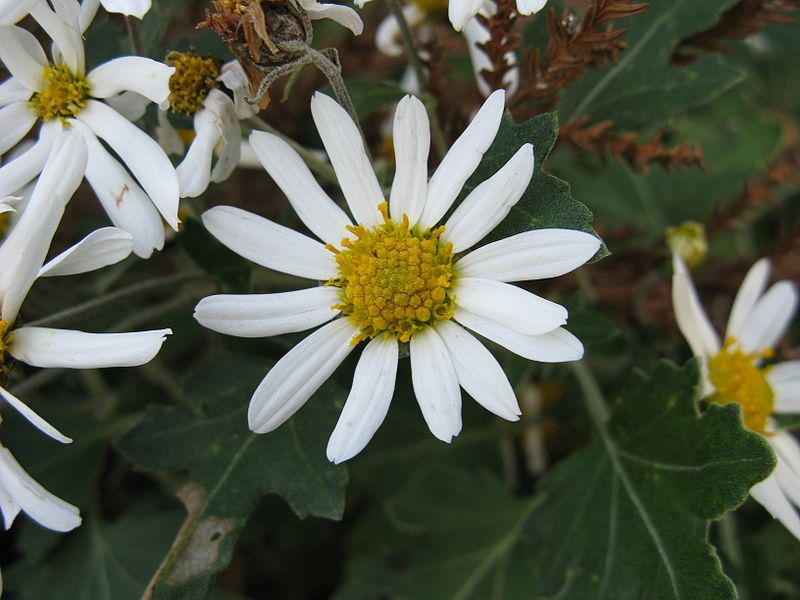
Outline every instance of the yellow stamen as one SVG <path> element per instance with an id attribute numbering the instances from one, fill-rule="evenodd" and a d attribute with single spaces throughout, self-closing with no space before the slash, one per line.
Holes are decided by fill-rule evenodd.
<path id="1" fill-rule="evenodd" d="M 735 402 L 740 405 L 745 426 L 749 429 L 764 434 L 768 417 L 774 412 L 774 393 L 766 378 L 768 368 L 759 368 L 759 362 L 770 355 L 770 351 L 759 353 L 744 353 L 734 338 L 728 338 L 720 352 L 708 360 L 709 379 L 715 389 L 714 395 L 708 400 L 723 405 Z"/>
<path id="2" fill-rule="evenodd" d="M 353 343 L 382 334 L 392 335 L 402 342 L 408 342 L 415 332 L 439 320 L 450 319 L 454 313 L 454 297 L 448 293 L 453 281 L 452 244 L 439 241 L 444 228 L 420 231 L 410 229 L 408 218 L 404 214 L 403 223 L 393 223 L 388 214 L 388 205 L 384 202 L 378 207 L 384 218 L 384 223 L 369 229 L 362 226 L 347 227 L 355 237 L 342 239 L 340 251 L 332 248 L 340 275 L 327 283 L 341 288 L 341 304 L 334 306 L 351 319 L 360 330 Z"/>
<path id="3" fill-rule="evenodd" d="M 6 354 L 10 346 L 11 340 L 10 332 L 8 334 L 8 325 L 7 321 L 0 319 L 0 375 L 7 375 L 10 366 L 6 364 Z"/>
<path id="4" fill-rule="evenodd" d="M 84 76 L 72 73 L 66 65 L 45 66 L 43 75 L 44 85 L 42 89 L 34 94 L 30 101 L 30 106 L 39 117 L 45 120 L 58 118 L 62 120 L 76 116 L 85 106 L 89 95 L 90 87 Z"/>
<path id="5" fill-rule="evenodd" d="M 218 87 L 217 77 L 220 73 L 220 67 L 218 61 L 213 58 L 204 57 L 192 52 L 184 52 L 170 51 L 165 58 L 165 64 L 175 67 L 175 71 L 170 78 L 169 83 L 170 96 L 169 94 L 170 111 L 191 116 L 201 108 L 210 91 Z"/>

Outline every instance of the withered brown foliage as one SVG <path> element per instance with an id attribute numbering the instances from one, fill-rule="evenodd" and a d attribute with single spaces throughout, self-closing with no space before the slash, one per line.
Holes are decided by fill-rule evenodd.
<path id="1" fill-rule="evenodd" d="M 622 135 L 615 134 L 612 130 L 614 123 L 608 120 L 587 126 L 588 118 L 584 117 L 560 126 L 559 139 L 578 151 L 595 153 L 603 157 L 611 157 L 618 162 L 625 164 L 646 174 L 650 166 L 656 164 L 668 169 L 704 168 L 705 162 L 702 150 L 699 146 L 686 142 L 671 148 L 663 146 L 663 132 L 658 132 L 651 140 L 641 141 L 639 132 L 633 132 Z"/>
<path id="2" fill-rule="evenodd" d="M 691 63 L 706 51 L 723 52 L 728 50 L 726 42 L 732 39 L 743 39 L 771 24 L 782 25 L 796 23 L 795 19 L 785 15 L 800 7 L 800 0 L 742 0 L 724 12 L 717 24 L 683 41 L 674 52 L 671 62 L 682 65 Z"/>
<path id="3" fill-rule="evenodd" d="M 559 18 L 552 7 L 548 13 L 548 25 L 550 33 L 550 40 L 544 56 L 537 48 L 523 60 L 520 90 L 513 99 L 514 105 L 524 101 L 538 101 L 550 108 L 557 103 L 561 91 L 575 80 L 584 77 L 589 68 L 598 68 L 608 63 L 616 64 L 619 53 L 628 46 L 619 39 L 627 30 L 616 28 L 610 21 L 639 14 L 648 8 L 649 4 L 636 3 L 631 0 L 593 0 L 581 19 L 566 9 Z"/>
<path id="4" fill-rule="evenodd" d="M 492 91 L 505 88 L 504 81 L 507 74 L 514 66 L 507 59 L 508 53 L 516 53 L 521 36 L 513 30 L 518 17 L 515 0 L 495 0 L 496 8 L 495 14 L 489 18 L 479 14 L 477 18 L 491 35 L 489 42 L 479 44 L 491 62 L 492 68 L 481 70 L 481 76 Z"/>

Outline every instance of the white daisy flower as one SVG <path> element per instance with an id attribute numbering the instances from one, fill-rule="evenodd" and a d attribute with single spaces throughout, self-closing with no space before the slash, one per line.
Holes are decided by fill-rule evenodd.
<path id="1" fill-rule="evenodd" d="M 79 331 L 30 326 L 14 327 L 20 308 L 32 285 L 38 277 L 67 275 L 88 272 L 119 261 L 130 255 L 132 243 L 130 234 L 117 228 L 105 228 L 94 232 L 44 265 L 44 259 L 68 201 L 80 183 L 89 151 L 84 137 L 75 131 L 58 137 L 31 196 L 26 209 L 0 248 L 0 384 L 12 366 L 12 358 L 36 367 L 47 368 L 94 368 L 136 366 L 150 361 L 159 351 L 169 329 L 128 333 L 95 334 Z M 0 385 L 0 396 L 41 431 L 64 443 L 72 441 L 53 427 L 5 388 Z"/>
<path id="2" fill-rule="evenodd" d="M 83 0 L 80 4 L 75 0 L 55 0 L 54 5 L 58 8 L 78 13 L 81 32 L 85 32 L 96 14 L 101 3 L 107 12 L 117 13 L 142 19 L 151 7 L 151 0 Z M 28 15 L 40 4 L 46 4 L 45 0 L 0 0 L 0 26 L 13 25 Z"/>
<path id="3" fill-rule="evenodd" d="M 308 228 L 321 242 L 248 212 L 227 205 L 204 212 L 203 223 L 218 240 L 242 256 L 268 268 L 326 284 L 298 291 L 258 295 L 216 295 L 201 300 L 194 315 L 201 324 L 218 332 L 245 337 L 272 336 L 322 326 L 297 345 L 271 369 L 252 396 L 248 414 L 250 429 L 261 434 L 275 429 L 293 415 L 361 341 L 367 342 L 356 368 L 352 389 L 328 445 L 327 456 L 336 463 L 349 459 L 364 448 L 385 417 L 392 397 L 401 346 L 409 345 L 414 393 L 430 431 L 446 443 L 461 430 L 461 387 L 487 409 L 510 421 L 520 414 L 515 395 L 497 360 L 466 328 L 532 360 L 551 362 L 578 360 L 584 352 L 580 341 L 561 327 L 567 320 L 567 309 L 506 282 L 553 277 L 571 271 L 591 258 L 599 248 L 600 240 L 584 232 L 555 229 L 531 231 L 491 243 L 461 257 L 501 222 L 528 187 L 534 168 L 533 146 L 525 144 L 496 174 L 476 187 L 448 217 L 444 218 L 498 132 L 504 105 L 504 91 L 493 92 L 429 180 L 427 168 L 430 134 L 426 109 L 418 99 L 408 95 L 398 105 L 394 119 L 395 176 L 387 206 L 355 123 L 333 99 L 318 92 L 310 104 L 314 120 L 354 220 L 332 201 L 289 145 L 274 134 L 255 132 L 249 137 L 254 151 Z"/>
<path id="4" fill-rule="evenodd" d="M 493 65 L 480 44 L 490 41 L 490 33 L 477 17 L 472 17 L 462 31 L 466 40 L 477 85 L 482 96 L 488 96 L 492 91 L 481 74 L 482 70 L 491 69 Z M 393 14 L 389 14 L 377 27 L 375 39 L 376 47 L 385 55 L 394 57 L 401 56 L 404 51 L 399 23 Z M 440 1 L 432 2 L 413 2 L 403 7 L 404 16 L 410 27 L 419 27 L 417 35 L 424 41 L 435 34 L 427 21 L 435 14 L 440 6 Z M 504 78 L 505 89 L 511 94 L 515 93 L 519 85 L 519 70 L 517 66 L 517 58 L 513 52 L 508 52 L 504 58 L 510 67 Z M 419 93 L 420 87 L 413 70 L 408 66 L 401 83 L 401 88 L 410 93 Z M 496 6 L 492 1 L 486 1 L 478 12 L 479 16 L 490 17 L 496 13 Z M 441 9 L 446 5 L 441 2 Z"/>
<path id="5" fill-rule="evenodd" d="M 79 32 L 43 4 L 34 9 L 34 14 L 55 42 L 59 55 L 53 63 L 48 62 L 44 51 L 32 34 L 18 27 L 0 27 L 0 58 L 13 76 L 0 85 L 0 155 L 20 141 L 37 122 L 42 122 L 37 142 L 30 150 L 0 167 L 0 197 L 12 195 L 40 173 L 54 143 L 73 127 L 85 136 L 90 153 L 84 174 L 114 225 L 130 232 L 134 240 L 134 253 L 147 258 L 153 250 L 163 248 L 164 234 L 160 214 L 174 230 L 178 224 L 179 183 L 174 168 L 157 142 L 102 100 L 114 98 L 124 91 L 135 92 L 159 104 L 169 96 L 168 80 L 175 69 L 151 59 L 131 56 L 113 59 L 86 73 L 83 43 Z M 107 151 L 99 139 L 103 140 L 121 158 L 123 165 Z"/>
<path id="6" fill-rule="evenodd" d="M 756 262 L 745 277 L 733 304 L 728 322 L 725 341 L 721 342 L 701 305 L 684 261 L 675 253 L 672 296 L 677 323 L 694 354 L 702 360 L 704 395 L 707 401 L 722 404 L 737 403 L 741 408 L 744 426 L 763 435 L 776 454 L 777 466 L 771 476 L 751 489 L 751 496 L 760 503 L 791 532 L 800 540 L 800 519 L 795 508 L 800 506 L 800 445 L 790 433 L 776 430 L 771 418 L 773 414 L 800 413 L 800 361 L 791 361 L 765 366 L 764 359 L 774 356 L 773 348 L 788 327 L 796 312 L 798 301 L 797 289 L 790 281 L 779 281 L 766 290 L 770 272 L 769 260 L 763 259 Z"/>
<path id="7" fill-rule="evenodd" d="M 167 119 L 167 111 L 192 116 L 194 121 L 194 136 L 183 160 L 176 169 L 180 186 L 180 197 L 197 197 L 206 190 L 210 182 L 223 182 L 230 176 L 240 160 L 242 141 L 239 119 L 245 119 L 254 115 L 254 109 L 245 100 L 248 88 L 246 76 L 238 62 L 233 61 L 220 67 L 215 59 L 198 55 L 192 52 L 170 52 L 167 56 L 165 62 L 176 69 L 170 80 L 170 97 L 162 105 L 158 115 L 159 123 L 159 142 L 169 154 L 183 154 L 185 146 L 180 135 Z M 234 94 L 233 99 L 219 88 L 222 82 Z M 213 158 L 216 153 L 217 159 L 212 169 Z"/>
<path id="8" fill-rule="evenodd" d="M 462 31 L 470 20 L 478 14 L 486 7 L 486 0 L 448 0 L 447 7 L 449 20 L 456 31 Z M 528 15 L 533 14 L 541 10 L 546 4 L 548 0 L 516 0 L 516 7 L 518 12 L 522 15 Z M 421 9 L 426 12 L 430 12 L 430 9 L 437 7 L 438 3 L 436 0 L 423 0 L 415 3 L 420 5 Z M 361 9 L 369 0 L 355 0 L 356 5 Z M 407 18 L 411 17 L 413 20 L 413 15 L 406 14 Z"/>

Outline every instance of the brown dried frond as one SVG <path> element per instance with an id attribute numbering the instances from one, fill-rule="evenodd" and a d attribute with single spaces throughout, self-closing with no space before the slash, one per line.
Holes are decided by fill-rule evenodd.
<path id="1" fill-rule="evenodd" d="M 800 7 L 800 0 L 741 0 L 723 13 L 718 23 L 708 29 L 682 41 L 672 56 L 672 63 L 685 65 L 697 59 L 703 51 L 722 52 L 727 51 L 726 40 L 743 39 L 771 24 L 794 24 L 796 20 L 784 15 Z"/>
<path id="2" fill-rule="evenodd" d="M 702 150 L 699 146 L 685 142 L 675 147 L 668 148 L 663 145 L 663 132 L 659 132 L 651 139 L 646 141 L 640 140 L 640 133 L 634 132 L 618 135 L 613 132 L 613 121 L 608 120 L 587 126 L 589 118 L 583 117 L 560 126 L 559 139 L 578 151 L 595 153 L 603 157 L 611 156 L 616 161 L 627 165 L 646 174 L 651 165 L 657 164 L 667 169 L 705 168 L 705 160 Z"/>
<path id="3" fill-rule="evenodd" d="M 615 28 L 611 23 L 602 28 L 608 21 L 633 16 L 642 12 L 650 6 L 645 3 L 635 3 L 631 0 L 593 0 L 580 21 L 571 11 L 565 10 L 559 19 L 554 8 L 548 12 L 548 26 L 551 34 L 545 56 L 537 49 L 527 56 L 523 64 L 520 92 L 514 98 L 515 105 L 524 100 L 538 100 L 551 107 L 557 102 L 561 90 L 575 80 L 584 77 L 588 68 L 598 68 L 608 63 L 616 64 L 619 53 L 628 46 L 619 39 L 627 30 Z"/>
<path id="4" fill-rule="evenodd" d="M 496 8 L 495 14 L 489 18 L 479 14 L 477 19 L 490 35 L 489 41 L 478 45 L 486 54 L 492 65 L 491 69 L 483 69 L 480 74 L 491 90 L 501 89 L 505 87 L 504 81 L 508 73 L 514 66 L 507 58 L 510 54 L 515 54 L 519 46 L 520 34 L 513 31 L 518 16 L 515 0 L 495 0 Z"/>

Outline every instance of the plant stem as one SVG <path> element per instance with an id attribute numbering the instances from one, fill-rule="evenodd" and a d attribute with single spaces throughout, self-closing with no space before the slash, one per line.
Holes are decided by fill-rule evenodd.
<path id="1" fill-rule="evenodd" d="M 205 277 L 205 272 L 194 270 L 176 274 L 169 275 L 141 282 L 116 290 L 98 298 L 96 298 L 46 317 L 29 322 L 25 326 L 47 326 L 55 324 L 63 324 L 74 320 L 97 309 L 101 308 L 109 304 L 132 297 L 145 292 L 190 280 Z"/>
<path id="2" fill-rule="evenodd" d="M 606 424 L 609 417 L 609 412 L 602 393 L 599 386 L 592 373 L 588 367 L 585 360 L 570 363 L 571 368 L 585 397 L 588 411 L 593 422 L 604 438 L 607 434 Z"/>
<path id="3" fill-rule="evenodd" d="M 409 62 L 422 91 L 427 91 L 429 87 L 429 81 L 420 57 L 414 37 L 401 6 L 399 0 L 387 0 L 390 11 L 397 21 L 409 58 Z M 440 158 L 447 153 L 447 145 L 435 106 L 429 106 L 429 102 L 425 102 L 431 127 L 431 133 L 433 144 Z"/>
<path id="4" fill-rule="evenodd" d="M 310 169 L 327 182 L 333 184 L 338 184 L 335 172 L 331 166 L 326 162 L 318 158 L 308 149 L 283 134 L 261 118 L 254 116 L 248 120 L 253 127 L 276 135 L 289 144 L 301 157 L 306 163 Z"/>

